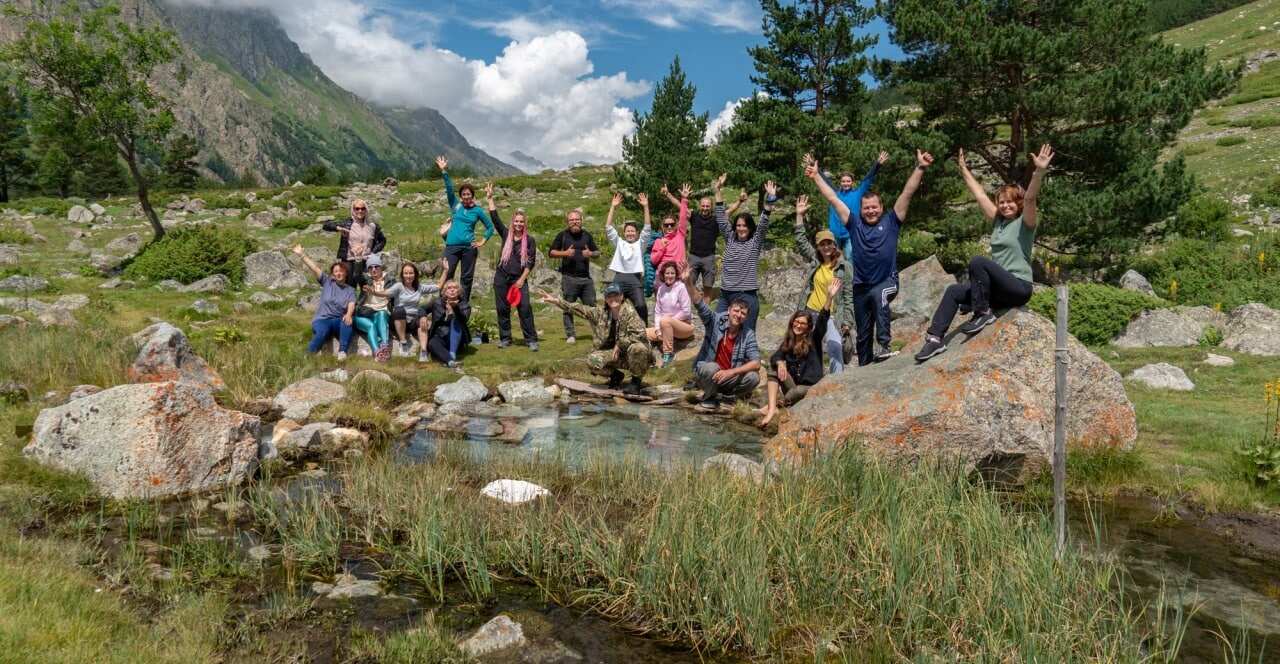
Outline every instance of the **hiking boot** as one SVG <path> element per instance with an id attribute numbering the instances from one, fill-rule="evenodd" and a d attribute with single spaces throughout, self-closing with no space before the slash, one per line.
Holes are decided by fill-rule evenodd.
<path id="1" fill-rule="evenodd" d="M 530 352 L 539 352 L 539 345 L 537 341 L 531 341 L 527 343 Z"/>
<path id="2" fill-rule="evenodd" d="M 899 351 L 892 350 L 888 345 L 879 344 L 874 355 L 874 360 L 877 362 L 881 362 L 886 360 L 899 354 Z"/>
<path id="3" fill-rule="evenodd" d="M 570 337 L 566 337 L 565 343 L 568 344 L 575 344 L 576 342 L 576 337 L 572 336 L 568 336 Z"/>
<path id="4" fill-rule="evenodd" d="M 429 354 L 426 350 L 422 350 L 418 352 L 418 363 L 424 363 L 428 362 L 430 358 Z"/>
<path id="5" fill-rule="evenodd" d="M 407 341 L 402 341 L 400 345 L 401 356 L 409 356 L 411 349 L 411 342 Z"/>
<path id="6" fill-rule="evenodd" d="M 607 384 L 607 388 L 616 390 L 621 387 L 625 377 L 622 371 L 614 369 Z"/>
<path id="7" fill-rule="evenodd" d="M 631 381 L 621 390 L 625 393 L 623 394 L 634 395 L 643 395 L 644 387 L 642 380 L 638 377 L 632 377 Z"/>
<path id="8" fill-rule="evenodd" d="M 698 404 L 695 408 L 698 412 L 707 413 L 715 413 L 719 412 L 721 404 L 717 399 L 705 399 Z"/>
<path id="9" fill-rule="evenodd" d="M 923 362 L 947 350 L 947 346 L 940 338 L 930 335 L 926 337 L 926 341 L 923 347 L 915 356 L 916 362 Z"/>
<path id="10" fill-rule="evenodd" d="M 968 335 L 974 335 L 987 326 L 995 322 L 997 317 L 989 311 L 985 313 L 975 313 L 971 319 L 958 328 L 961 333 Z"/>

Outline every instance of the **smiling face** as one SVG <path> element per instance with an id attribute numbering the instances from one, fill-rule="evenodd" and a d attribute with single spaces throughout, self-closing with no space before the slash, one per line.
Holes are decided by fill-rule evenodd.
<path id="1" fill-rule="evenodd" d="M 639 232 L 634 224 L 628 224 L 624 227 L 623 234 L 624 239 L 628 242 L 635 242 L 639 237 Z"/>
<path id="2" fill-rule="evenodd" d="M 446 283 L 442 289 L 442 294 L 446 300 L 458 301 L 460 299 L 461 289 L 460 285 L 456 282 L 451 281 Z"/>
<path id="3" fill-rule="evenodd" d="M 475 196 L 474 189 L 469 185 L 463 185 L 459 190 L 459 198 L 464 206 L 469 208 L 473 206 L 475 202 Z"/>
<path id="4" fill-rule="evenodd" d="M 798 312 L 792 316 L 790 323 L 790 329 L 794 337 L 802 337 L 808 334 L 810 327 L 809 317 L 807 313 L 803 312 Z"/>
<path id="5" fill-rule="evenodd" d="M 818 247 L 819 252 L 824 262 L 828 262 L 836 256 L 837 250 L 835 243 L 830 240 L 825 239 L 819 242 Z"/>
<path id="6" fill-rule="evenodd" d="M 673 265 L 667 265 L 662 272 L 662 281 L 669 286 L 673 285 L 678 279 L 678 269 Z"/>
<path id="7" fill-rule="evenodd" d="M 1020 211 L 1020 204 L 1012 195 L 1002 192 L 997 199 L 997 209 L 1000 216 L 1007 219 L 1011 219 L 1017 216 Z"/>
<path id="8" fill-rule="evenodd" d="M 345 282 L 348 272 L 347 267 L 344 263 L 338 262 L 330 266 L 330 274 L 334 281 Z"/>
<path id="9" fill-rule="evenodd" d="M 739 218 L 735 221 L 735 225 L 734 227 L 736 236 L 739 240 L 744 241 L 748 239 L 750 235 L 750 228 L 745 219 Z"/>
<path id="10" fill-rule="evenodd" d="M 699 202 L 698 210 L 704 216 L 710 216 L 712 211 L 713 205 L 712 199 L 709 197 L 703 197 Z"/>
<path id="11" fill-rule="evenodd" d="M 583 220 L 582 217 L 582 213 L 576 210 L 572 210 L 566 216 L 566 223 L 569 230 L 575 234 L 581 232 Z"/>
<path id="12" fill-rule="evenodd" d="M 878 223 L 883 213 L 883 208 L 881 199 L 878 194 L 871 194 L 862 198 L 861 205 L 861 216 L 864 222 L 868 225 L 874 225 Z"/>
<path id="13" fill-rule="evenodd" d="M 523 235 L 527 227 L 527 220 L 525 214 L 522 212 L 517 212 L 512 219 L 512 229 L 517 237 Z"/>
<path id="14" fill-rule="evenodd" d="M 674 217 L 666 216 L 662 221 L 661 227 L 665 236 L 670 237 L 675 234 L 677 222 Z"/>
<path id="15" fill-rule="evenodd" d="M 402 265 L 400 275 L 400 279 L 403 284 L 408 285 L 413 283 L 417 277 L 417 268 L 412 262 L 407 262 Z"/>
<path id="16" fill-rule="evenodd" d="M 854 186 L 854 180 L 852 175 L 846 173 L 841 175 L 840 180 L 840 186 L 843 191 L 851 190 Z"/>
<path id="17" fill-rule="evenodd" d="M 351 211 L 352 219 L 359 222 L 362 222 L 366 220 L 368 210 L 367 203 L 363 200 L 357 199 L 352 202 Z"/>
<path id="18" fill-rule="evenodd" d="M 748 308 L 744 305 L 740 303 L 733 303 L 728 310 L 728 321 L 731 329 L 738 329 L 743 323 L 749 313 Z"/>

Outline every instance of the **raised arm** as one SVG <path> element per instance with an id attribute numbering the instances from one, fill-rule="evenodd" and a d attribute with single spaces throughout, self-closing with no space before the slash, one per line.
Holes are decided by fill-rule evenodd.
<path id="1" fill-rule="evenodd" d="M 664 195 L 673 206 L 680 206 L 680 199 L 676 198 L 669 190 L 667 185 L 664 183 L 660 189 L 660 193 Z"/>
<path id="2" fill-rule="evenodd" d="M 1054 156 L 1054 152 L 1049 144 L 1043 144 L 1038 154 L 1031 154 L 1030 157 L 1035 167 L 1033 174 L 1024 196 L 1023 215 L 1023 227 L 1034 229 L 1038 222 L 1038 207 L 1037 203 L 1038 195 L 1049 167 Z"/>
<path id="3" fill-rule="evenodd" d="M 982 186 L 969 170 L 963 149 L 961 148 L 958 153 L 957 161 L 963 181 L 978 204 L 986 219 L 993 220 L 998 212 L 996 206 L 991 200 Z"/>
<path id="4" fill-rule="evenodd" d="M 873 161 L 866 174 L 855 190 L 856 199 L 859 199 L 869 191 L 874 183 L 880 166 L 887 162 L 889 156 L 886 151 L 881 151 L 875 161 Z"/>
<path id="5" fill-rule="evenodd" d="M 500 239 L 505 241 L 508 230 L 504 223 L 501 221 L 500 217 L 494 196 L 494 187 L 491 182 L 486 184 L 485 191 L 489 213 L 493 227 Z"/>
<path id="6" fill-rule="evenodd" d="M 452 181 L 447 171 L 448 162 L 446 157 L 442 156 L 437 156 L 435 162 L 442 175 L 445 187 L 448 204 L 451 209 L 457 205 L 457 199 Z"/>
<path id="7" fill-rule="evenodd" d="M 294 254 L 298 256 L 307 268 L 314 274 L 317 279 L 321 279 L 323 275 L 323 271 L 310 257 L 306 255 L 301 245 L 296 243 L 292 249 Z"/>
<path id="8" fill-rule="evenodd" d="M 766 195 L 759 214 L 755 234 L 752 239 L 758 244 L 762 243 L 767 234 L 773 203 L 777 201 L 777 186 L 772 180 L 768 180 L 764 185 Z"/>
<path id="9" fill-rule="evenodd" d="M 811 262 L 818 262 L 818 258 L 812 243 L 808 238 L 804 222 L 805 214 L 809 208 L 808 198 L 807 195 L 800 195 L 796 201 L 795 234 L 795 242 L 797 250 L 806 261 Z"/>
<path id="10" fill-rule="evenodd" d="M 903 190 L 894 205 L 894 211 L 900 222 L 905 221 L 911 200 L 921 184 L 924 172 L 935 160 L 930 153 L 917 150 L 917 165 L 910 176 Z"/>
<path id="11" fill-rule="evenodd" d="M 623 194 L 620 192 L 615 192 L 612 197 L 609 210 L 606 217 L 606 223 L 605 227 L 607 239 L 616 246 L 619 241 L 619 235 L 613 223 L 614 215 L 616 210 L 621 204 L 623 200 Z"/>
<path id="12" fill-rule="evenodd" d="M 678 205 L 678 217 L 677 234 L 681 236 L 687 235 L 689 224 L 689 197 L 692 192 L 691 188 L 688 184 L 684 184 L 681 189 L 681 196 Z"/>
<path id="13" fill-rule="evenodd" d="M 807 156 L 805 168 L 805 175 L 814 182 L 819 191 L 833 208 L 843 223 L 847 224 L 850 216 L 850 211 L 848 207 L 839 197 L 835 191 L 822 175 L 817 161 Z"/>
<path id="14" fill-rule="evenodd" d="M 643 210 L 643 231 L 648 231 L 652 228 L 651 221 L 651 214 L 647 193 L 641 192 L 635 195 L 637 200 L 641 205 Z"/>
<path id="15" fill-rule="evenodd" d="M 748 193 L 745 189 L 741 189 L 738 198 L 730 205 L 727 211 L 728 216 L 732 217 L 738 210 L 741 206 L 745 204 L 748 199 Z"/>

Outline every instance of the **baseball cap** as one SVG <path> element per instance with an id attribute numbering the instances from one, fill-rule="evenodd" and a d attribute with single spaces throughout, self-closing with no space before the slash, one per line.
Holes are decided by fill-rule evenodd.
<path id="1" fill-rule="evenodd" d="M 836 243 L 834 234 L 828 230 L 820 230 L 815 237 L 815 244 L 819 244 L 824 240 Z"/>
<path id="2" fill-rule="evenodd" d="M 620 286 L 615 283 L 609 283 L 604 290 L 604 296 L 617 295 L 622 296 L 623 292 Z"/>

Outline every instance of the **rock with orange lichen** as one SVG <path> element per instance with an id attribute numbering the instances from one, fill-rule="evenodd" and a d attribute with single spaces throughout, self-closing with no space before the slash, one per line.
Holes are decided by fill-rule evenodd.
<path id="1" fill-rule="evenodd" d="M 136 383 L 171 381 L 187 382 L 216 391 L 226 387 L 219 374 L 194 352 L 182 330 L 166 322 L 158 322 L 133 335 L 132 339 L 139 348 L 138 354 L 127 372 L 129 380 Z"/>
<path id="2" fill-rule="evenodd" d="M 187 382 L 167 381 L 116 386 L 40 412 L 34 424 L 32 440 L 23 453 L 40 463 L 86 476 L 102 494 L 116 499 L 161 497 L 223 488 L 243 481 L 257 468 L 259 418 L 220 407 L 207 388 Z"/>
<path id="3" fill-rule="evenodd" d="M 922 337 L 921 330 L 895 330 L 895 335 L 909 340 L 902 354 L 889 360 L 823 378 L 794 408 L 765 448 L 766 459 L 786 462 L 806 460 L 853 440 L 876 455 L 899 460 L 939 459 L 961 464 L 967 471 L 1014 482 L 1023 480 L 1050 461 L 1054 427 L 1054 325 L 1045 318 L 1017 308 L 971 339 L 956 333 L 946 339 L 948 351 L 920 365 L 912 359 Z M 1067 444 L 1074 446 L 1130 446 L 1137 436 L 1135 415 L 1119 374 L 1074 338 L 1069 339 Z"/>

